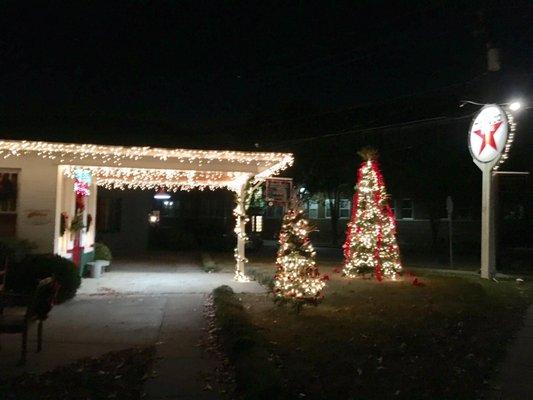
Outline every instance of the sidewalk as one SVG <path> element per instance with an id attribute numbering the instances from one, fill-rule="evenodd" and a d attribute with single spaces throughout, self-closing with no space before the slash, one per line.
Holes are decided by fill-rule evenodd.
<path id="1" fill-rule="evenodd" d="M 208 323 L 204 316 L 204 305 L 213 288 L 228 283 L 237 292 L 264 292 L 264 288 L 255 282 L 241 283 L 233 281 L 233 273 L 217 273 L 209 274 L 202 271 L 192 259 L 182 256 L 173 260 L 156 260 L 151 263 L 141 260 L 125 262 L 115 261 L 111 271 L 98 280 L 85 279 L 78 296 L 66 303 L 55 307 L 45 323 L 43 351 L 35 354 L 35 329 L 30 333 L 28 361 L 24 367 L 16 367 L 20 354 L 20 335 L 1 335 L 0 377 L 14 377 L 24 372 L 41 373 L 85 357 L 98 357 L 108 352 L 138 346 L 156 345 L 157 358 L 144 388 L 147 400 L 220 399 L 215 383 L 207 378 L 215 369 L 218 360 L 206 354 L 200 342 L 204 340 Z"/>
<path id="2" fill-rule="evenodd" d="M 189 399 L 208 400 L 220 398 L 213 381 L 205 378 L 213 374 L 218 362 L 211 356 L 207 354 L 200 344 L 205 335 L 206 322 L 203 313 L 204 306 L 207 296 L 206 294 L 182 294 L 180 295 L 167 297 L 157 343 L 156 363 L 153 368 L 153 377 L 147 381 L 144 390 L 149 400 L 181 400 Z"/>

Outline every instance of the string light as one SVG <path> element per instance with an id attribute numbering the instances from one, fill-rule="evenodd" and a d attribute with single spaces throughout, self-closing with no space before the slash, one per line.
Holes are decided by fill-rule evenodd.
<path id="1" fill-rule="evenodd" d="M 369 151 L 361 154 L 369 158 L 361 164 L 358 171 L 357 188 L 353 202 L 352 217 L 347 229 L 347 234 L 344 246 L 344 253 L 345 259 L 343 272 L 346 277 L 353 277 L 374 272 L 376 279 L 380 280 L 384 277 L 395 279 L 402 268 L 399 253 L 399 248 L 396 241 L 396 229 L 394 215 L 388 203 L 388 198 L 382 176 L 373 152 Z"/>
<path id="2" fill-rule="evenodd" d="M 316 303 L 321 296 L 321 292 L 325 286 L 325 280 L 321 278 L 315 260 L 316 253 L 308 236 L 312 229 L 300 209 L 289 209 L 284 217 L 279 238 L 279 248 L 276 261 L 277 271 L 274 280 L 274 287 L 273 291 L 277 299 L 294 301 L 298 303 L 307 302 Z"/>
<path id="3" fill-rule="evenodd" d="M 236 219 L 235 233 L 240 243 L 247 240 L 245 226 L 248 221 L 246 210 L 255 186 L 244 189 L 248 181 L 257 184 L 292 165 L 294 160 L 292 154 L 286 153 L 174 149 L 138 147 L 109 146 L 89 144 L 56 143 L 37 141 L 0 140 L 0 157 L 7 158 L 33 155 L 38 157 L 57 161 L 64 175 L 76 179 L 76 174 L 84 174 L 93 178 L 96 185 L 109 189 L 164 189 L 170 191 L 199 189 L 203 190 L 228 189 L 236 193 L 237 206 L 234 211 Z M 239 268 L 249 260 L 239 254 L 238 245 L 235 249 L 236 270 L 235 279 L 239 281 L 250 281 Z M 140 165 L 138 161 L 163 161 L 166 168 L 153 168 L 145 167 L 146 163 Z M 228 162 L 232 171 L 221 171 L 216 169 L 228 170 Z"/>
<path id="4" fill-rule="evenodd" d="M 509 156 L 510 149 L 514 140 L 514 137 L 516 128 L 516 124 L 512 114 L 506 110 L 502 109 L 505 114 L 507 118 L 508 126 L 508 134 L 507 139 L 505 143 L 504 148 L 499 159 L 497 163 L 493 168 L 496 172 L 505 162 Z"/>
<path id="5" fill-rule="evenodd" d="M 107 189 L 157 189 L 163 187 L 169 191 L 200 189 L 200 190 L 207 189 L 211 190 L 225 188 L 234 191 L 238 190 L 239 186 L 250 177 L 250 173 L 239 172 L 205 171 L 164 169 L 96 166 L 63 165 L 62 170 L 65 176 L 75 178 L 78 171 L 83 171 L 93 177 L 96 184 Z"/>
<path id="6" fill-rule="evenodd" d="M 90 195 L 90 186 L 92 179 L 91 174 L 86 171 L 80 169 L 76 169 L 73 174 L 74 180 L 74 191 L 78 196 L 86 197 Z"/>
<path id="7" fill-rule="evenodd" d="M 236 206 L 233 212 L 236 221 L 234 231 L 237 237 L 237 245 L 234 250 L 234 256 L 236 264 L 234 279 L 239 282 L 248 282 L 251 280 L 241 271 L 240 267 L 244 264 L 248 263 L 248 259 L 240 255 L 238 247 L 241 240 L 245 245 L 248 240 L 245 227 L 249 219 L 246 212 L 247 198 L 250 192 L 244 188 L 247 182 L 246 181 L 241 183 L 241 185 L 236 192 Z"/>
<path id="8" fill-rule="evenodd" d="M 72 163 L 78 161 L 98 161 L 104 164 L 110 164 L 120 166 L 126 161 L 152 160 L 167 161 L 182 163 L 197 163 L 201 165 L 216 162 L 228 162 L 245 166 L 254 165 L 260 168 L 258 179 L 263 179 L 293 164 L 293 154 L 283 153 L 261 152 L 250 152 L 219 150 L 164 149 L 164 148 L 112 146 L 89 144 L 58 143 L 35 141 L 0 140 L 0 155 L 4 158 L 26 155 L 33 153 L 42 158 L 57 160 L 61 163 Z"/>

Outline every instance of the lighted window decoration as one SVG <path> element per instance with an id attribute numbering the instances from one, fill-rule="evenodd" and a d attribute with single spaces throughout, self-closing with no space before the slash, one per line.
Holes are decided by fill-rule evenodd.
<path id="1" fill-rule="evenodd" d="M 258 233 L 262 232 L 263 228 L 263 216 L 261 215 L 257 215 L 253 216 L 251 221 L 252 223 L 252 231 Z"/>
<path id="2" fill-rule="evenodd" d="M 86 170 L 82 169 L 75 169 L 73 173 L 74 177 L 74 190 L 76 195 L 80 196 L 85 197 L 90 195 L 90 190 L 89 188 L 92 180 L 90 172 Z"/>

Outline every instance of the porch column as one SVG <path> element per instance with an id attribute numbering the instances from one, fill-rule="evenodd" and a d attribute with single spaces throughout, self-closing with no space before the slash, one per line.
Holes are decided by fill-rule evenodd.
<path id="1" fill-rule="evenodd" d="M 249 278 L 245 274 L 245 263 L 248 261 L 245 256 L 245 245 L 247 240 L 246 229 L 246 224 L 248 220 L 245 204 L 245 184 L 239 186 L 236 192 L 236 206 L 234 213 L 236 220 L 235 232 L 237 237 L 237 246 L 234 254 L 236 262 L 235 280 L 243 282 L 249 281 Z"/>

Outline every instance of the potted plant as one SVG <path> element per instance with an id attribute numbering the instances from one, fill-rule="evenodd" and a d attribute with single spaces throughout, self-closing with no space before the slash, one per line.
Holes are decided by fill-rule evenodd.
<path id="1" fill-rule="evenodd" d="M 94 263 L 102 268 L 106 269 L 110 264 L 111 259 L 112 261 L 112 254 L 110 250 L 106 245 L 102 243 L 96 242 L 94 245 Z"/>

